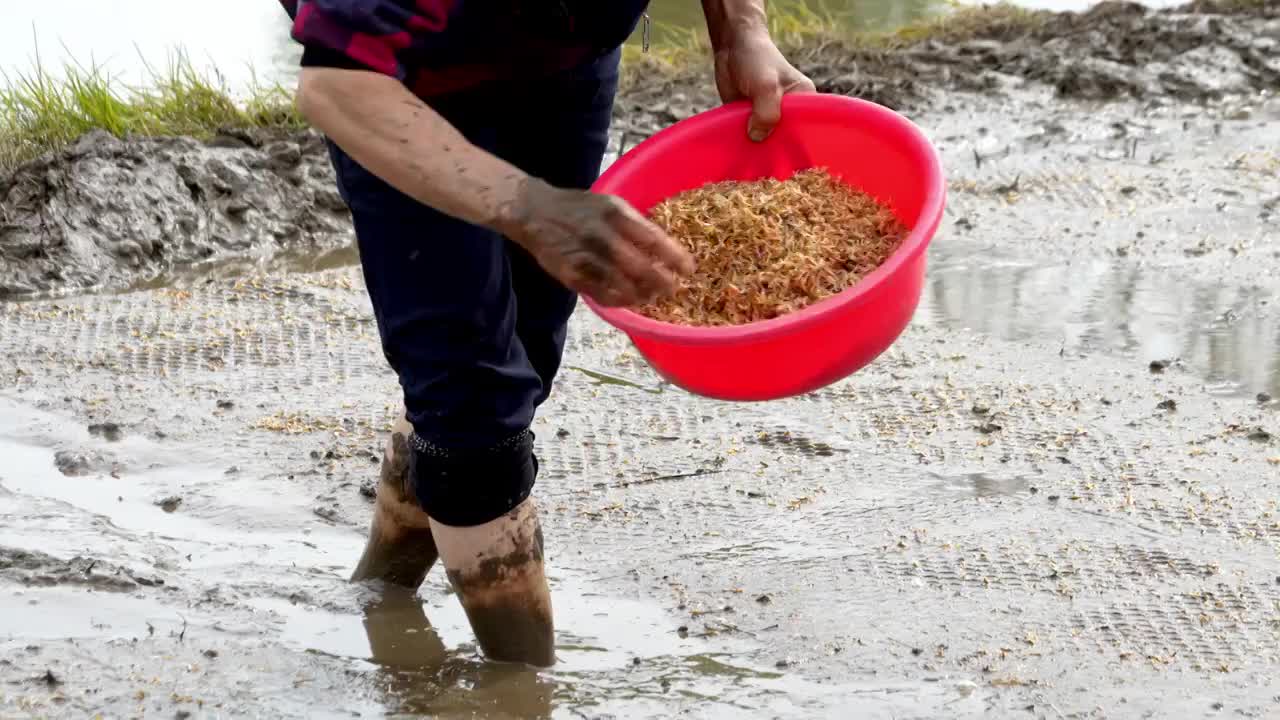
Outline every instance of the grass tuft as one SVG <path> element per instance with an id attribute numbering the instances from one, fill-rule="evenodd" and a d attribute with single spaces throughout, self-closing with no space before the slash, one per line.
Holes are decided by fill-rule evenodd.
<path id="1" fill-rule="evenodd" d="M 295 109 L 291 91 L 277 85 L 264 86 L 255 83 L 244 100 L 237 100 L 218 77 L 199 71 L 184 54 L 177 54 L 163 69 L 149 68 L 149 80 L 143 88 L 129 87 L 96 65 L 70 64 L 56 77 L 37 60 L 33 71 L 4 77 L 4 86 L 0 88 L 0 172 L 11 170 L 22 163 L 66 146 L 91 130 L 104 130 L 118 137 L 183 135 L 204 138 L 225 130 L 262 129 L 295 130 L 305 126 Z"/>
<path id="2" fill-rule="evenodd" d="M 888 48 L 908 46 L 931 40 L 949 43 L 956 43 L 978 38 L 991 38 L 1005 40 L 1033 32 L 1041 27 L 1055 13 L 1041 10 L 1033 10 L 1002 2 L 997 4 L 970 6 L 957 6 L 944 15 L 917 22 L 894 32 L 865 38 Z"/>

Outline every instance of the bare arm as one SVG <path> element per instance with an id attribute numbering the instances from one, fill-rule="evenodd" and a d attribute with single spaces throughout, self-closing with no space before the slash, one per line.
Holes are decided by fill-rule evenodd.
<path id="1" fill-rule="evenodd" d="M 739 35 L 747 33 L 767 32 L 765 0 L 701 0 L 713 49 L 719 52 L 732 46 Z"/>
<path id="2" fill-rule="evenodd" d="M 610 305 L 634 305 L 675 290 L 677 274 L 692 273 L 693 257 L 627 203 L 616 197 L 553 187 L 467 141 L 457 129 L 394 78 L 370 71 L 307 67 L 301 71 L 297 101 L 301 114 L 362 166 L 402 192 L 435 209 L 468 222 L 499 231 L 526 249 L 548 273 L 570 288 Z"/>
<path id="3" fill-rule="evenodd" d="M 425 204 L 470 223 L 488 227 L 500 226 L 529 178 L 523 171 L 469 143 L 451 124 L 393 77 L 367 71 L 309 67 L 301 70 L 297 100 L 300 111 L 311 124 L 332 139 L 359 164 L 405 194 Z"/>

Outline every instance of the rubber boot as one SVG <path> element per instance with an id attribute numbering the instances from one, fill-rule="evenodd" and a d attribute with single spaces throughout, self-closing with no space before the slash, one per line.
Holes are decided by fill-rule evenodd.
<path id="1" fill-rule="evenodd" d="M 395 423 L 385 449 L 369 538 L 361 558 L 351 578 L 353 582 L 378 580 L 416 590 L 422 583 L 438 556 L 428 517 L 419 505 L 409 471 L 410 453 L 409 438 L 413 428 L 403 416 Z"/>
<path id="2" fill-rule="evenodd" d="M 545 667 L 554 664 L 554 629 L 549 589 L 545 575 L 542 534 L 534 501 L 528 499 L 504 516 L 480 526 L 460 528 L 443 525 L 433 520 L 431 527 L 450 580 L 461 602 L 482 651 L 489 660 Z"/>

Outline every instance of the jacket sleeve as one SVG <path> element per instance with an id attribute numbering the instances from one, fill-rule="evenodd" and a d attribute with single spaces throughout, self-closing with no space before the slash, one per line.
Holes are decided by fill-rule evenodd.
<path id="1" fill-rule="evenodd" d="M 405 81 L 408 74 L 405 59 L 409 54 L 426 55 L 439 41 L 459 0 L 298 0 L 293 13 L 292 38 L 304 46 L 302 64 L 371 70 Z"/>

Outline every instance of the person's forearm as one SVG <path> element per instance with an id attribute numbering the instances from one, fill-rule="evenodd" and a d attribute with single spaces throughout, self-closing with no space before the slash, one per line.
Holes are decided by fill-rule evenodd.
<path id="1" fill-rule="evenodd" d="M 729 48 L 741 34 L 767 30 L 766 7 L 765 0 L 701 0 L 713 49 L 719 51 Z"/>
<path id="2" fill-rule="evenodd" d="M 445 119 L 394 78 L 373 72 L 309 67 L 303 69 L 299 83 L 298 108 L 308 122 L 331 139 L 363 167 L 407 195 L 442 212 L 474 224 L 490 227 L 498 226 L 530 178 L 514 166 L 473 145 Z"/>

